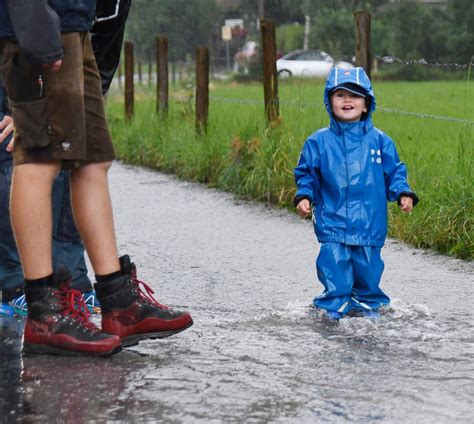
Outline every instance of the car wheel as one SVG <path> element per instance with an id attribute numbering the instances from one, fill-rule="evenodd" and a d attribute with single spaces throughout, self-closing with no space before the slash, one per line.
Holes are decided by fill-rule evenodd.
<path id="1" fill-rule="evenodd" d="M 283 69 L 279 71 L 277 75 L 278 75 L 279 78 L 287 78 L 292 76 L 292 74 L 289 70 Z"/>

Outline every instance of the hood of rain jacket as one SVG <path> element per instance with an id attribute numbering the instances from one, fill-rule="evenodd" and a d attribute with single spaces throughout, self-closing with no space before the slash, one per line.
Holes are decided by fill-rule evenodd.
<path id="1" fill-rule="evenodd" d="M 383 246 L 387 232 L 387 201 L 398 201 L 402 195 L 408 195 L 418 200 L 408 185 L 406 166 L 400 160 L 393 141 L 383 132 L 373 126 L 371 117 L 376 105 L 374 93 L 369 79 L 362 68 L 353 68 L 349 70 L 332 68 L 327 80 L 324 95 L 324 100 L 330 119 L 329 127 L 317 131 L 307 139 L 301 152 L 298 164 L 294 171 L 297 188 L 295 203 L 306 197 L 313 203 L 313 220 L 317 237 L 320 242 L 336 242 L 350 245 Z M 370 103 L 365 119 L 354 123 L 345 123 L 337 121 L 332 113 L 330 103 L 330 92 L 341 83 L 352 83 L 364 88 Z"/>

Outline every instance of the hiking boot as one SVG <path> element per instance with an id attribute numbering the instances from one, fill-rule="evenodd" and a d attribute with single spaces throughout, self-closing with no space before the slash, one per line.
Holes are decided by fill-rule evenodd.
<path id="1" fill-rule="evenodd" d="M 28 315 L 25 326 L 23 352 L 29 354 L 91 355 L 96 356 L 105 356 L 121 351 L 121 345 L 119 337 L 103 333 L 89 320 L 90 313 L 80 291 L 71 289 L 71 276 L 67 269 L 60 267 L 54 275 L 52 285 L 30 286 L 25 288 L 28 305 Z"/>
<path id="2" fill-rule="evenodd" d="M 129 346 L 136 345 L 140 340 L 162 338 L 170 336 L 185 330 L 192 325 L 193 321 L 189 313 L 173 309 L 158 302 L 153 296 L 154 291 L 144 282 L 137 279 L 136 267 L 130 260 L 128 254 L 120 257 L 121 274 L 111 281 L 95 283 L 95 289 L 101 303 L 102 319 L 102 331 L 120 336 L 123 346 Z"/>

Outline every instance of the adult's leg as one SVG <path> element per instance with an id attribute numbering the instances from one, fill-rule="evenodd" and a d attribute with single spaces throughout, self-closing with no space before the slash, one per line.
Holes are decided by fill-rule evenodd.
<path id="1" fill-rule="evenodd" d="M 108 170 L 111 162 L 101 162 L 88 164 L 73 170 L 71 176 L 71 196 L 74 215 L 77 227 L 85 246 L 95 274 L 100 275 L 107 275 L 120 270 L 116 242 L 112 208 L 108 185 Z"/>
<path id="2" fill-rule="evenodd" d="M 54 181 L 52 194 L 53 210 L 53 264 L 55 269 L 60 265 L 66 265 L 72 275 L 73 280 L 72 287 L 84 293 L 93 291 L 91 282 L 89 278 L 84 255 L 85 250 L 73 218 L 70 193 L 70 171 L 62 170 Z"/>
<path id="3" fill-rule="evenodd" d="M 86 164 L 71 171 L 71 196 L 74 215 L 78 229 L 87 251 L 91 263 L 96 275 L 107 275 L 120 270 L 120 266 L 117 251 L 112 209 L 108 185 L 108 170 L 115 155 L 106 119 L 100 77 L 89 37 L 84 37 L 82 41 L 83 55 L 84 98 L 87 153 Z"/>
<path id="4" fill-rule="evenodd" d="M 23 351 L 29 353 L 53 353 L 99 355 L 109 355 L 121 349 L 120 338 L 103 333 L 90 321 L 83 299 L 79 292 L 71 288 L 72 277 L 65 267 L 59 267 L 53 271 L 52 256 L 52 203 L 51 194 L 53 181 L 63 161 L 83 160 L 86 147 L 84 142 L 84 114 L 82 72 L 82 44 L 85 34 L 68 33 L 63 36 L 64 53 L 63 63 L 59 71 L 41 70 L 45 85 L 45 97 L 37 100 L 42 91 L 37 91 L 36 98 L 16 96 L 17 80 L 21 77 L 37 90 L 37 69 L 24 60 L 18 65 L 22 53 L 15 42 L 8 42 L 4 49 L 5 57 L 2 70 L 9 96 L 17 102 L 13 110 L 13 116 L 18 134 L 13 152 L 15 166 L 13 176 L 11 202 L 12 223 L 25 275 L 25 293 L 28 306 L 28 315 L 25 325 Z"/>
<path id="5" fill-rule="evenodd" d="M 127 254 L 118 259 L 110 197 L 108 188 L 107 173 L 111 161 L 115 157 L 106 120 L 99 74 L 89 38 L 84 40 L 84 96 L 86 115 L 87 151 L 87 165 L 74 170 L 72 176 L 72 190 L 73 208 L 77 224 L 93 266 L 97 281 L 95 288 L 101 305 L 102 317 L 102 329 L 105 333 L 119 335 L 124 346 L 129 346 L 137 343 L 143 339 L 166 337 L 177 333 L 191 326 L 193 322 L 189 313 L 175 310 L 157 302 L 151 295 L 152 290 L 145 285 L 141 288 L 143 283 L 136 279 L 136 268 Z"/>
<path id="6" fill-rule="evenodd" d="M 22 164 L 14 167 L 10 203 L 11 220 L 19 253 L 21 260 L 25 279 L 32 280 L 50 276 L 53 272 L 51 247 L 52 227 L 51 192 L 53 181 L 60 169 L 59 162 L 48 162 L 46 163 L 34 163 Z"/>
<path id="7" fill-rule="evenodd" d="M 66 268 L 59 267 L 53 271 L 52 258 L 52 222 L 51 191 L 54 179 L 59 170 L 59 162 L 44 164 L 26 164 L 15 166 L 13 176 L 11 202 L 12 223 L 25 275 L 25 293 L 28 306 L 28 316 L 25 325 L 23 350 L 28 353 L 37 354 L 50 353 L 73 354 L 109 355 L 120 350 L 121 346 L 119 337 L 101 333 L 90 320 L 85 311 L 85 304 L 78 299 L 77 292 L 71 289 L 72 278 Z"/>

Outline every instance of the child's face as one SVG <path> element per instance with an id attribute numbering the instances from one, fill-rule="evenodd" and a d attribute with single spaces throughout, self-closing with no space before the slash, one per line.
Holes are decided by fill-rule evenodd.
<path id="1" fill-rule="evenodd" d="M 331 105 L 333 113 L 338 121 L 349 123 L 360 121 L 362 114 L 368 112 L 364 98 L 346 90 L 338 89 L 331 94 Z"/>

